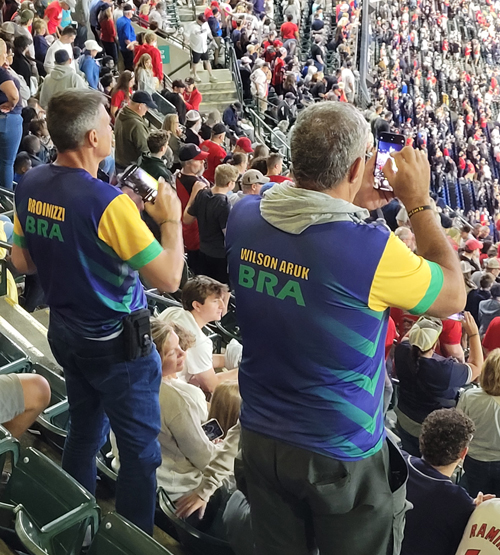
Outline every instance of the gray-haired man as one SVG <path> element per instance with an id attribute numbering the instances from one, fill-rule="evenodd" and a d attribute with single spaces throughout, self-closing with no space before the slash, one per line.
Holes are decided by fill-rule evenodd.
<path id="1" fill-rule="evenodd" d="M 302 111 L 292 132 L 291 149 L 294 183 L 276 184 L 261 197 L 254 195 L 235 205 L 229 217 L 226 238 L 231 283 L 235 291 L 244 350 L 238 378 L 243 402 L 241 415 L 243 458 L 257 552 L 266 555 L 304 555 L 314 543 L 321 553 L 385 555 L 398 552 L 401 535 L 401 519 L 394 519 L 396 511 L 403 515 L 404 463 L 397 484 L 389 477 L 392 464 L 403 461 L 385 439 L 383 401 L 385 370 L 384 349 L 389 307 L 395 306 L 444 318 L 465 306 L 465 291 L 458 261 L 429 206 L 429 166 L 425 153 L 407 147 L 394 156 L 399 172 L 395 174 L 389 162 L 383 171 L 411 217 L 420 256 L 415 255 L 385 227 L 363 223 L 368 211 L 385 205 L 391 195 L 373 188 L 374 159 L 365 165 L 369 129 L 360 111 L 346 103 L 320 103 Z M 400 524 L 393 532 L 393 520 Z M 392 497 L 398 489 L 398 502 Z"/>

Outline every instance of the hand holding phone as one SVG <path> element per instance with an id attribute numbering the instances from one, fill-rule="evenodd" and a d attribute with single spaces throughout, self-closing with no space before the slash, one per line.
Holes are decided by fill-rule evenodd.
<path id="1" fill-rule="evenodd" d="M 204 425 L 203 423 L 202 428 L 210 441 L 213 441 L 223 436 L 224 433 L 220 425 L 217 420 L 215 418 L 208 420 Z"/>
<path id="2" fill-rule="evenodd" d="M 397 167 L 391 155 L 402 150 L 405 145 L 405 138 L 402 134 L 388 133 L 381 133 L 379 137 L 374 172 L 375 178 L 374 187 L 382 190 L 391 191 L 393 190 L 383 173 L 383 169 L 388 160 L 393 164 L 393 171 L 397 173 Z"/>
<path id="3" fill-rule="evenodd" d="M 398 171 L 394 171 L 391 162 L 387 161 L 383 168 L 383 173 L 387 179 L 395 194 L 402 202 L 408 212 L 417 207 L 429 204 L 430 166 L 427 157 L 427 153 L 421 150 L 417 150 L 407 145 L 399 152 L 391 154 L 396 164 Z"/>
<path id="4" fill-rule="evenodd" d="M 145 203 L 145 210 L 153 219 L 158 224 L 166 220 L 169 220 L 181 222 L 182 216 L 182 210 L 181 203 L 176 192 L 171 185 L 166 182 L 162 177 L 160 177 L 158 191 L 154 204 L 149 202 Z"/>

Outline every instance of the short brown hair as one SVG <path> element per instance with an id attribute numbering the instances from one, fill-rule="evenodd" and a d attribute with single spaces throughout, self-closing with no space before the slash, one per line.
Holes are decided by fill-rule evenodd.
<path id="1" fill-rule="evenodd" d="M 214 182 L 217 187 L 225 187 L 231 182 L 236 181 L 239 175 L 238 171 L 235 166 L 227 164 L 222 164 L 216 167 L 215 173 L 215 177 Z"/>
<path id="2" fill-rule="evenodd" d="M 157 130 L 150 133 L 147 140 L 147 144 L 149 149 L 151 153 L 155 154 L 159 152 L 164 146 L 168 144 L 169 140 L 169 132 L 165 130 Z"/>
<path id="3" fill-rule="evenodd" d="M 227 285 L 221 283 L 216 280 L 206 276 L 200 275 L 188 280 L 182 290 L 182 300 L 183 308 L 188 311 L 193 311 L 193 302 L 199 302 L 200 304 L 204 304 L 207 298 L 212 294 L 222 297 L 222 295 L 228 291 Z"/>
<path id="4" fill-rule="evenodd" d="M 483 390 L 488 394 L 494 396 L 500 395 L 500 349 L 497 348 L 490 352 L 483 365 L 480 380 L 480 384 Z"/>
<path id="5" fill-rule="evenodd" d="M 278 164 L 283 161 L 283 156 L 279 153 L 273 153 L 267 158 L 266 162 L 267 168 L 267 172 L 271 171 Z"/>

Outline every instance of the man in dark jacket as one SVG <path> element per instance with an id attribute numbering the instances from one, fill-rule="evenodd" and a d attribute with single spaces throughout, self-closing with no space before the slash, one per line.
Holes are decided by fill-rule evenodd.
<path id="1" fill-rule="evenodd" d="M 184 126 L 187 111 L 186 104 L 183 97 L 183 94 L 186 88 L 185 83 L 181 80 L 174 80 L 172 83 L 172 91 L 168 91 L 167 89 L 164 89 L 161 94 L 176 108 L 178 115 L 180 124 Z"/>
<path id="2" fill-rule="evenodd" d="M 235 134 L 239 136 L 245 134 L 239 124 L 241 110 L 242 108 L 240 102 L 234 102 L 225 109 L 223 113 L 223 122 L 226 126 L 229 129 Z"/>
<path id="3" fill-rule="evenodd" d="M 169 135 L 167 131 L 161 130 L 151 132 L 147 139 L 147 145 L 150 152 L 142 155 L 142 160 L 139 166 L 157 180 L 162 176 L 168 183 L 173 184 L 173 175 L 167 167 L 163 158 L 168 150 L 168 145 Z"/>
<path id="4" fill-rule="evenodd" d="M 117 116 L 115 124 L 115 161 L 117 173 L 124 170 L 129 164 L 136 164 L 140 162 L 141 156 L 149 152 L 147 141 L 149 133 L 144 117 L 147 112 L 148 108 L 156 109 L 156 105 L 153 101 L 150 94 L 144 91 L 136 91 L 132 96 L 130 104 L 122 109 Z"/>

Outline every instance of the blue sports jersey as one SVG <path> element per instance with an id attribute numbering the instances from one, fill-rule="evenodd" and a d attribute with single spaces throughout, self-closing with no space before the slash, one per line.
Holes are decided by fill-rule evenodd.
<path id="1" fill-rule="evenodd" d="M 118 189 L 93 177 L 84 170 L 51 165 L 42 165 L 28 171 L 17 187 L 15 195 L 16 215 L 14 226 L 14 244 L 28 250 L 36 266 L 51 313 L 60 317 L 71 330 L 85 337 L 94 338 L 104 337 L 121 330 L 123 316 L 146 306 L 145 294 L 137 270 L 158 256 L 163 250 L 141 218 L 137 208 L 130 198 Z"/>
<path id="2" fill-rule="evenodd" d="M 243 352 L 239 375 L 242 404 L 241 423 L 245 428 L 303 448 L 342 460 L 358 460 L 374 454 L 381 448 L 384 438 L 383 392 L 385 373 L 384 345 L 389 306 L 398 306 L 419 313 L 425 312 L 437 297 L 443 283 L 442 268 L 415 255 L 398 239 L 384 227 L 346 221 L 312 225 L 296 236 L 272 227 L 260 214 L 261 197 L 249 195 L 236 204 L 229 217 L 226 239 L 231 283 L 235 290 L 238 322 L 241 328 Z"/>

